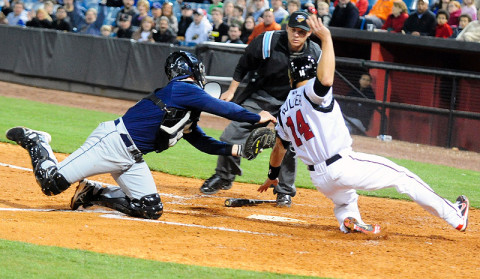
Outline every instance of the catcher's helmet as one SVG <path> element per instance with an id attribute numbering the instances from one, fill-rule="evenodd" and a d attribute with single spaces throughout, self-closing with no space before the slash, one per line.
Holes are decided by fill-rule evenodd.
<path id="1" fill-rule="evenodd" d="M 299 82 L 315 77 L 316 75 L 317 64 L 315 60 L 312 56 L 303 56 L 294 58 L 290 61 L 289 66 L 288 72 L 292 87 L 293 87 Z"/>
<path id="2" fill-rule="evenodd" d="M 194 55 L 188 52 L 184 51 L 177 51 L 172 53 L 167 57 L 165 65 L 165 72 L 169 80 L 171 80 L 176 77 L 186 75 L 194 77 L 198 84 L 203 88 L 205 84 L 205 72 L 203 63 L 197 59 Z"/>

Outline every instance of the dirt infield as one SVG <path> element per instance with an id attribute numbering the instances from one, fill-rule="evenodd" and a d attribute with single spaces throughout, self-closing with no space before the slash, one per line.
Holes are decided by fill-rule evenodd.
<path id="1" fill-rule="evenodd" d="M 430 215 L 413 202 L 360 197 L 359 206 L 365 220 L 380 223 L 385 233 L 376 237 L 340 233 L 333 214 L 332 203 L 317 191 L 300 189 L 290 209 L 280 209 L 268 204 L 239 208 L 225 208 L 222 201 L 230 197 L 261 198 L 275 199 L 272 194 L 260 195 L 254 190 L 259 186 L 234 182 L 233 189 L 211 196 L 200 195 L 198 188 L 203 181 L 153 172 L 166 211 L 160 220 L 151 222 L 131 218 L 97 207 L 84 211 L 70 211 L 68 206 L 74 187 L 57 196 L 47 197 L 42 194 L 30 170 L 31 165 L 27 152 L 17 145 L 0 143 L 0 162 L 8 165 L 0 165 L 0 238 L 38 244 L 90 250 L 98 252 L 171 262 L 209 266 L 341 278 L 476 278 L 480 278 L 480 266 L 477 255 L 480 248 L 479 210 L 471 210 L 469 227 L 466 233 L 457 232 L 442 221 Z M 397 142 L 384 143 L 364 138 L 355 138 L 356 150 L 369 151 L 383 155 L 428 161 L 477 170 L 480 161 L 478 153 L 456 151 Z M 77 106 L 74 95 L 61 92 L 0 83 L 0 95 L 23 96 L 43 101 L 67 104 Z M 96 97 L 81 98 L 88 108 L 100 109 L 115 102 L 115 107 L 104 110 L 122 114 L 132 101 L 104 102 Z M 202 119 L 204 125 L 222 127 L 225 123 L 207 117 Z M 106 183 L 115 183 L 109 175 L 103 175 L 91 178 Z M 65 154 L 57 154 L 59 160 L 64 159 Z"/>

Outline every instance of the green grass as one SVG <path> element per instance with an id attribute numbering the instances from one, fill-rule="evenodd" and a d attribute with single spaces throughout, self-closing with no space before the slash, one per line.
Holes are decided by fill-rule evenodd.
<path id="1" fill-rule="evenodd" d="M 205 278 L 319 278 L 283 274 L 238 270 L 222 268 L 215 268 L 169 263 L 96 253 L 87 251 L 46 246 L 42 246 L 19 242 L 0 240 L 0 275 L 1 279 L 20 278 L 24 279 L 33 278 L 56 279 L 60 278 L 64 279 L 73 278 L 77 279 L 110 278 L 120 279 L 125 278 L 131 279 L 136 278 Z"/>
<path id="2" fill-rule="evenodd" d="M 0 112 L 0 131 L 4 131 L 11 127 L 21 125 L 40 130 L 48 131 L 52 136 L 52 148 L 57 152 L 70 153 L 79 147 L 100 122 L 115 119 L 120 115 L 65 107 L 11 98 L 0 97 L 2 108 Z M 432 187 L 436 192 L 450 200 L 455 200 L 460 193 L 468 196 L 473 207 L 480 207 L 480 194 L 478 183 L 480 176 L 479 172 L 417 162 L 390 158 L 395 162 L 413 171 Z M 216 164 L 217 157 L 200 152 L 183 140 L 174 147 L 159 154 L 153 152 L 147 155 L 145 159 L 152 170 L 160 171 L 176 175 L 206 179 L 213 174 Z M 236 181 L 259 184 L 263 183 L 267 173 L 270 150 L 267 150 L 252 161 L 242 160 L 243 176 L 239 176 Z M 303 163 L 299 162 L 296 182 L 296 186 L 300 188 L 314 188 L 312 184 L 307 170 Z M 398 199 L 409 199 L 404 195 L 399 194 L 393 189 L 371 192 L 359 192 L 365 195 Z M 209 129 L 205 129 L 206 133 L 216 138 L 220 137 L 221 131 Z M 7 141 L 4 134 L 0 132 L 0 141 Z"/>

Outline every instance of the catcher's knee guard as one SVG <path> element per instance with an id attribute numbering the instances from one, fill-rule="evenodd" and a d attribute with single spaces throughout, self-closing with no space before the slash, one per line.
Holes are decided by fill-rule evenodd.
<path id="1" fill-rule="evenodd" d="M 105 187 L 107 188 L 102 188 L 98 191 L 90 198 L 89 203 L 99 205 L 111 208 L 133 217 L 137 217 L 149 219 L 159 219 L 163 213 L 163 206 L 159 194 L 157 193 L 144 196 L 139 199 L 131 199 L 118 187 Z"/>
<path id="2" fill-rule="evenodd" d="M 55 195 L 59 194 L 64 191 L 70 187 L 70 183 L 67 181 L 63 175 L 59 173 L 56 165 L 53 161 L 49 160 L 44 160 L 39 162 L 38 163 L 37 168 L 34 170 L 36 179 L 41 188 L 43 193 L 48 196 Z"/>
<path id="3" fill-rule="evenodd" d="M 148 219 L 156 219 L 160 218 L 163 213 L 163 205 L 160 198 L 159 193 L 154 193 L 156 194 L 152 194 L 144 196 L 139 200 L 133 200 L 131 203 L 133 210 L 139 214 L 138 217 L 142 217 Z"/>

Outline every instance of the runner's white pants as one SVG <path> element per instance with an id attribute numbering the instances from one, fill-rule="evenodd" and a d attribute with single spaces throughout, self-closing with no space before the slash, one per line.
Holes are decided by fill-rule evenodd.
<path id="1" fill-rule="evenodd" d="M 346 217 L 353 217 L 363 224 L 357 204 L 358 198 L 357 190 L 365 190 L 370 191 L 394 187 L 399 193 L 406 194 L 413 200 L 433 215 L 443 219 L 454 228 L 463 223 L 460 210 L 451 202 L 443 198 L 433 191 L 432 188 L 423 181 L 416 175 L 407 169 L 396 164 L 386 158 L 374 155 L 345 150 L 339 153 L 343 157 L 327 167 L 325 162 L 314 166 L 315 171 L 311 171 L 310 175 L 313 183 L 319 191 L 332 200 L 334 204 L 334 213 L 340 225 L 340 230 L 346 232 L 343 222 Z"/>

